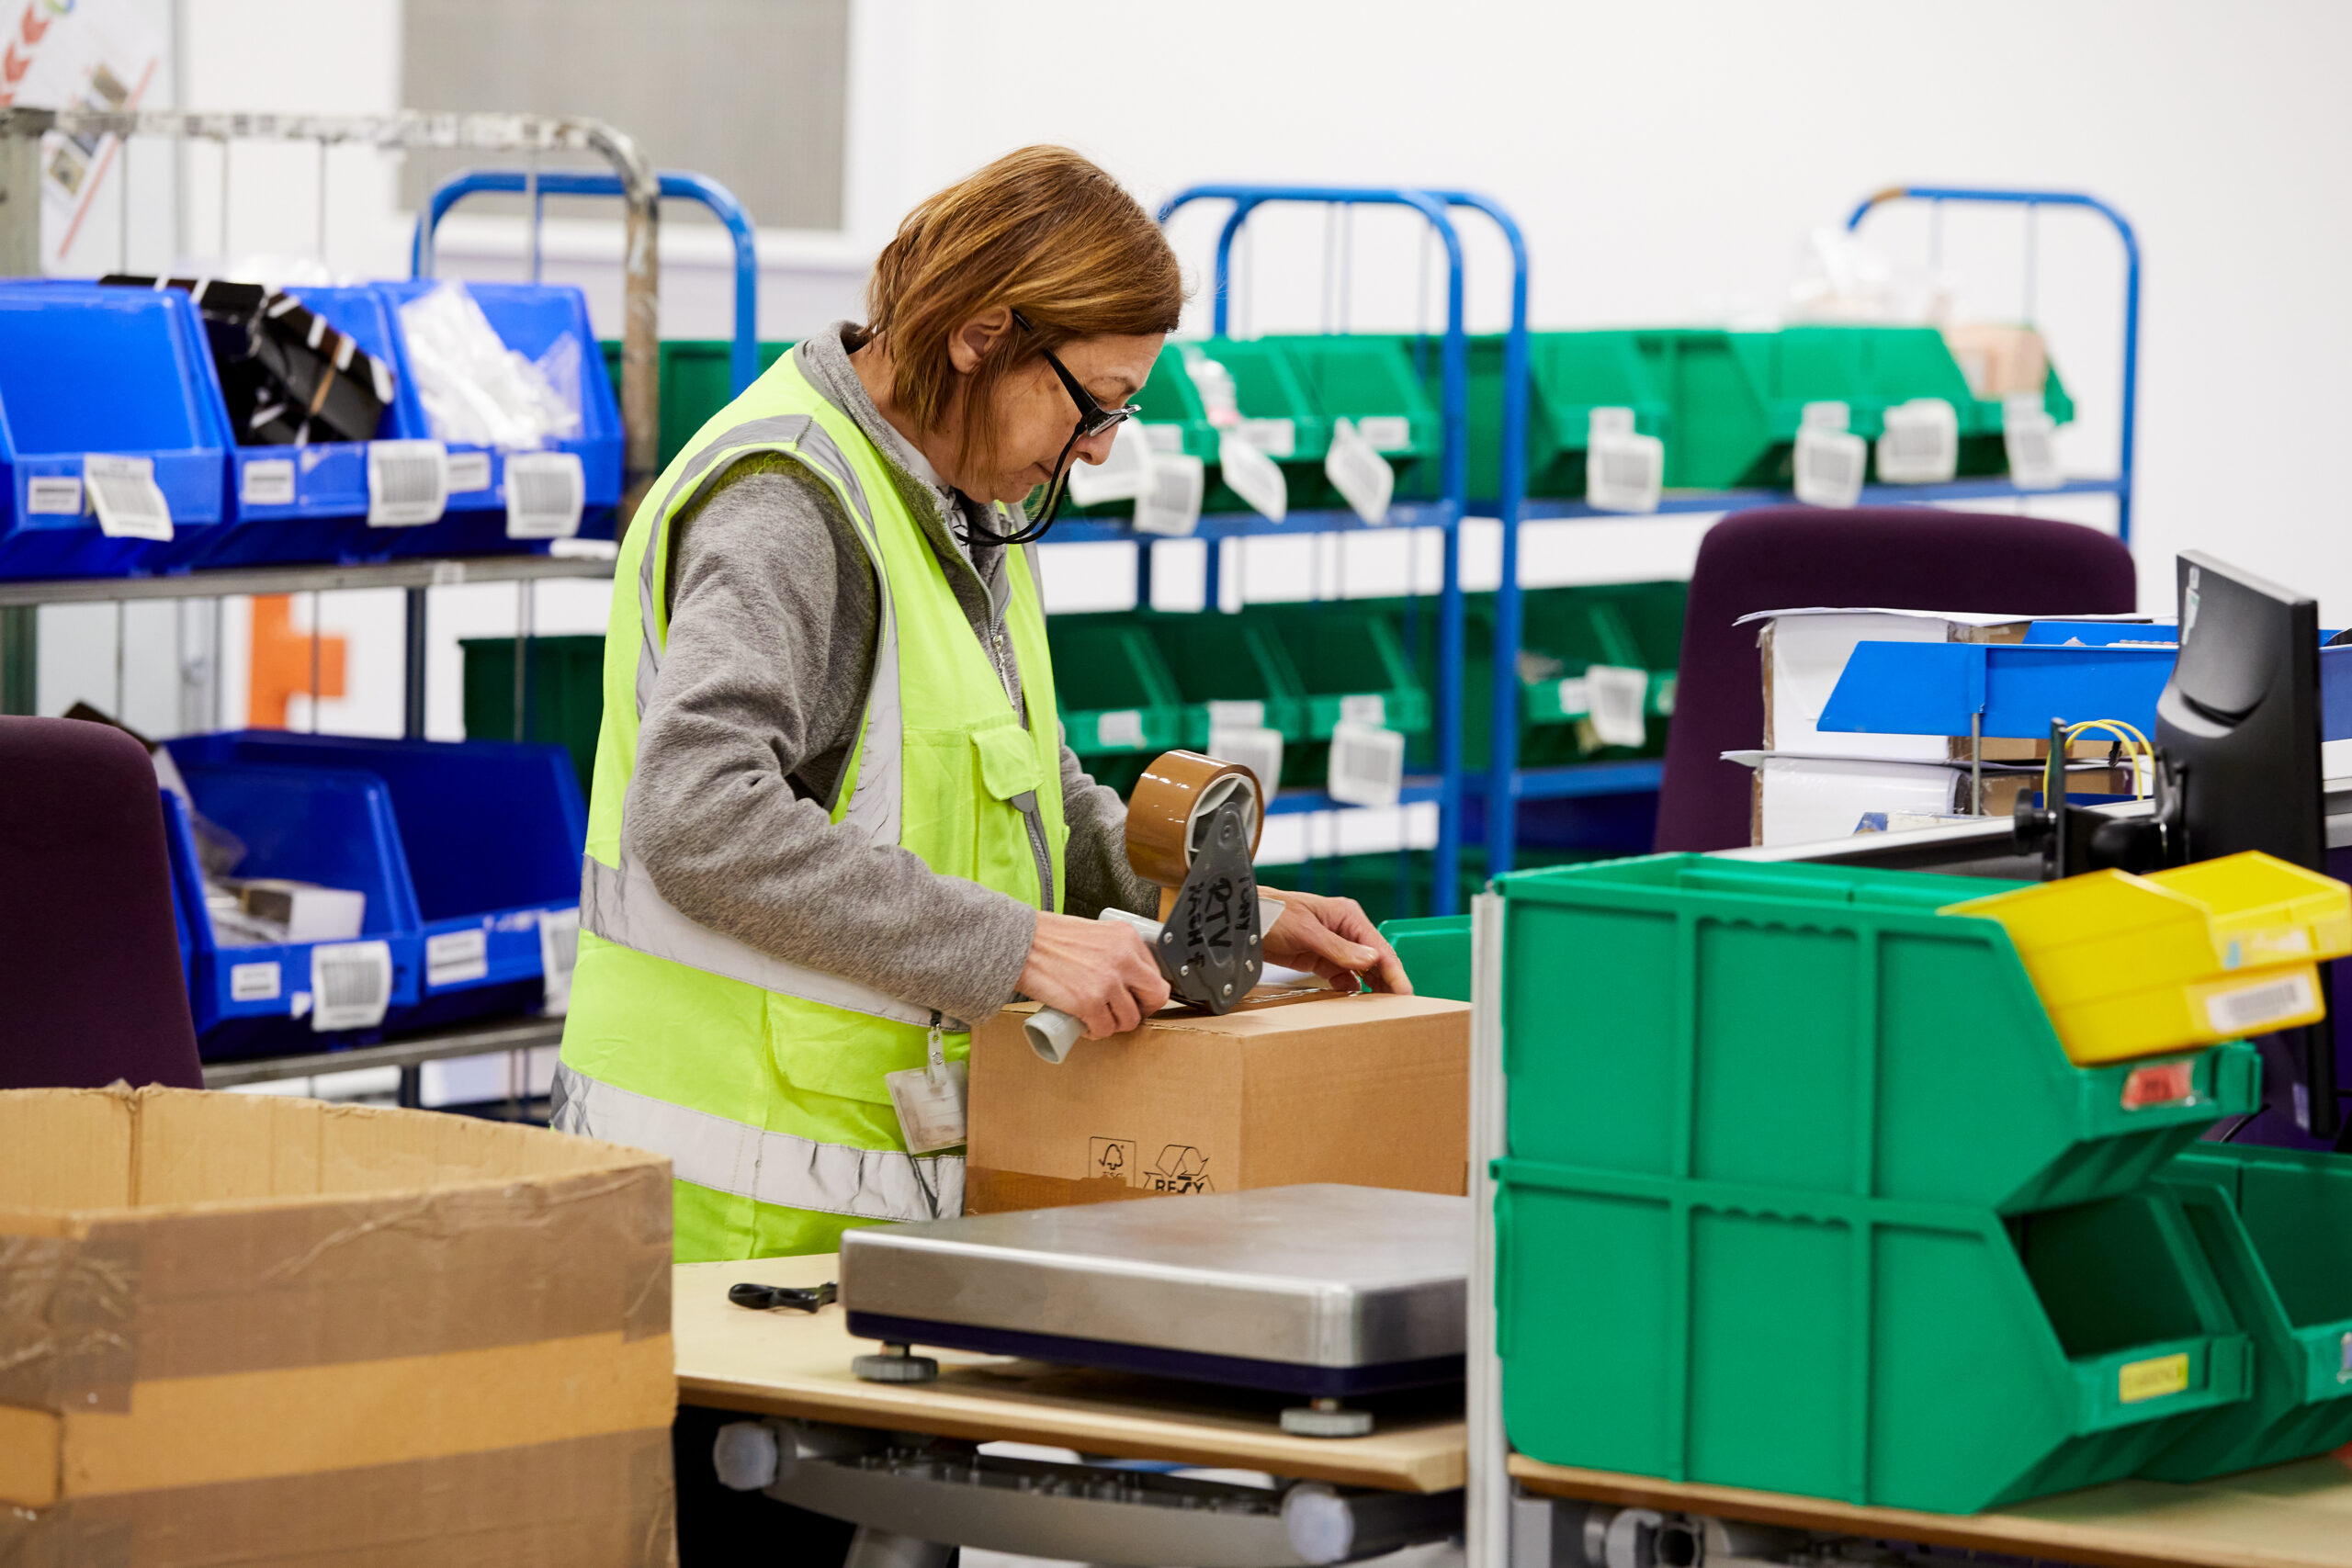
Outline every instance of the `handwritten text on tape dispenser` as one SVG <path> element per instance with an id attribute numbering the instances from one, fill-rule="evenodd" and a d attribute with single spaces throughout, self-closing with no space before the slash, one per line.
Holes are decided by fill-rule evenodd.
<path id="1" fill-rule="evenodd" d="M 1128 811 L 1126 842 L 1129 863 L 1141 877 L 1163 888 L 1159 922 L 1118 909 L 1104 909 L 1099 919 L 1132 925 L 1149 945 L 1176 1000 L 1223 1015 L 1250 993 L 1262 972 L 1261 936 L 1280 917 L 1280 903 L 1260 899 L 1252 865 L 1264 818 L 1262 787 L 1250 769 L 1186 750 L 1170 750 L 1152 761 L 1134 790 Z M 1058 1065 L 1085 1032 L 1083 1024 L 1072 1016 L 1046 1007 L 1024 1024 L 1025 1036 L 1039 1057 Z"/>

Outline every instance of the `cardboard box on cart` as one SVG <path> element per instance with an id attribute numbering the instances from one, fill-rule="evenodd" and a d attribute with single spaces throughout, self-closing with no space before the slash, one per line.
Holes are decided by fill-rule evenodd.
<path id="1" fill-rule="evenodd" d="M 667 1160 L 631 1149 L 483 1120 L 270 1097 L 120 1088 L 0 1092 L 0 1562 L 33 1566 L 415 1562 L 653 1568 L 674 1562 L 669 1427 L 675 1400 L 669 1308 L 672 1199 Z"/>
<path id="2" fill-rule="evenodd" d="M 1080 1043 L 1058 1066 L 1037 1058 L 1021 1033 L 1029 1008 L 1008 1009 L 975 1032 L 971 1045 L 967 1212 L 988 1213 L 1165 1195 L 1330 1182 L 1459 1194 L 1467 1191 L 1468 1005 L 1441 998 L 1265 987 L 1224 1018 L 1171 1007 L 1125 1034 Z"/>

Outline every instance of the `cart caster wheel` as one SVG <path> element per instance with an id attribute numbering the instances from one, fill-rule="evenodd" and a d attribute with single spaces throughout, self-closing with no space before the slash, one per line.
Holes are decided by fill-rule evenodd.
<path id="1" fill-rule="evenodd" d="M 853 1359 L 853 1371 L 859 1380 L 882 1383 L 920 1383 L 936 1381 L 939 1370 L 936 1359 L 912 1355 L 906 1345 L 886 1345 L 882 1353 L 860 1355 Z"/>
<path id="2" fill-rule="evenodd" d="M 1337 1399 L 1317 1398 L 1307 1406 L 1284 1408 L 1280 1414 L 1280 1428 L 1288 1435 L 1323 1438 L 1356 1438 L 1371 1434 L 1374 1418 L 1370 1411 L 1344 1408 Z"/>

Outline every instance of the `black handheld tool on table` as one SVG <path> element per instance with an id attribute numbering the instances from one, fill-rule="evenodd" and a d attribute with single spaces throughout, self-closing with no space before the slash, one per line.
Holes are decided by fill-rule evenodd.
<path id="1" fill-rule="evenodd" d="M 729 1288 L 728 1298 L 732 1304 L 751 1310 L 793 1309 L 812 1314 L 837 1300 L 838 1283 L 830 1281 L 819 1286 L 807 1288 L 782 1287 L 753 1282 L 740 1282 Z"/>

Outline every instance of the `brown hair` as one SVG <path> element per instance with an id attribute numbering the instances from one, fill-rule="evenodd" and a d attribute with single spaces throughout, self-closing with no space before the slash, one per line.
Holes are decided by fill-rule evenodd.
<path id="1" fill-rule="evenodd" d="M 1069 148 L 1038 144 L 1013 152 L 924 200 L 909 213 L 877 259 L 867 289 L 870 333 L 886 336 L 894 368 L 892 398 L 924 431 L 936 430 L 948 414 L 958 380 L 948 348 L 952 333 L 995 305 L 1018 310 L 1036 330 L 1006 333 L 968 375 L 960 459 L 993 461 L 995 431 L 984 415 L 1004 374 L 1038 353 L 1086 336 L 1164 334 L 1176 329 L 1184 296 L 1179 265 L 1163 235 L 1144 209 L 1103 170 Z"/>

